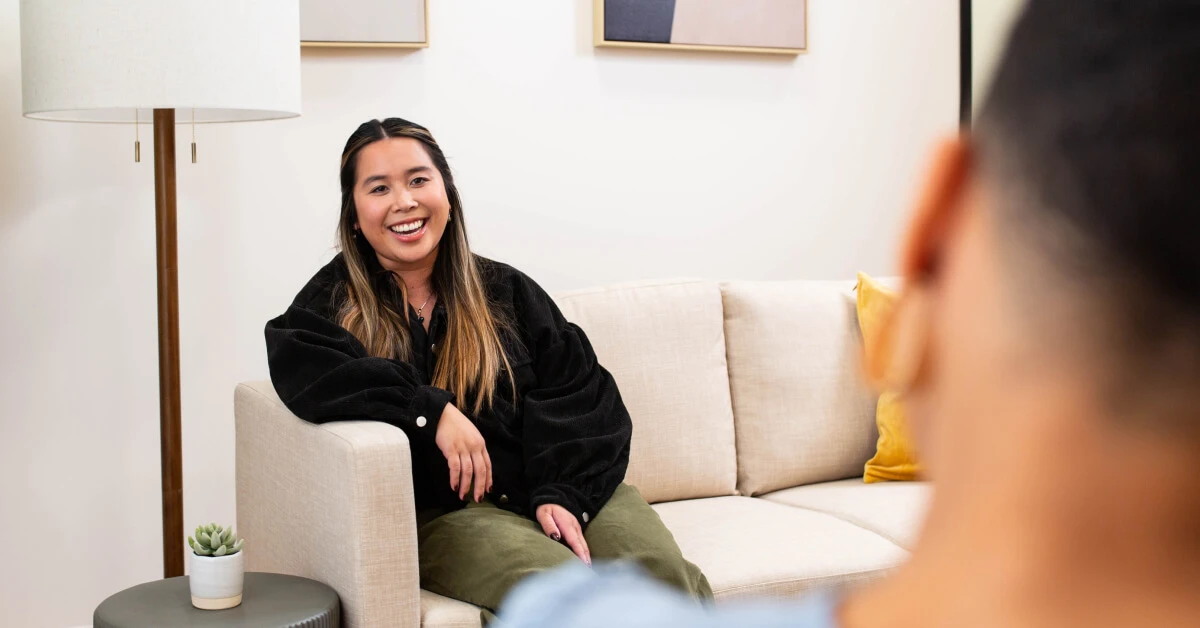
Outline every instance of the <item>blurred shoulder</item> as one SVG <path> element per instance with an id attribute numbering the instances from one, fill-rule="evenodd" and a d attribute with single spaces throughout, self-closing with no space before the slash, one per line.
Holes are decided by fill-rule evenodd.
<path id="1" fill-rule="evenodd" d="M 501 607 L 498 625 L 502 628 L 600 628 L 606 626 L 621 626 L 625 628 L 655 628 L 661 626 L 689 626 L 700 628 L 836 628 L 837 596 L 831 593 L 816 594 L 797 601 L 760 601 L 731 604 L 715 607 L 698 603 L 648 576 L 639 566 L 628 564 L 599 564 L 593 569 L 574 564 L 530 577 L 517 586 Z"/>

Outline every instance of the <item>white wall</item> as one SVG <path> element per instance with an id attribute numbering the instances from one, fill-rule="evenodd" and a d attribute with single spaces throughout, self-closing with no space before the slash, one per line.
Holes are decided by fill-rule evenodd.
<path id="1" fill-rule="evenodd" d="M 521 267 L 552 290 L 655 277 L 686 276 L 757 279 L 850 278 L 856 270 L 889 273 L 900 226 L 932 139 L 955 129 L 958 86 L 957 1 L 942 0 L 810 0 L 810 52 L 797 58 L 592 49 L 590 0 L 435 1 L 431 13 L 431 49 L 412 52 L 304 52 L 303 117 L 292 121 L 200 128 L 200 164 L 188 164 L 188 128 L 179 128 L 179 212 L 186 525 L 235 519 L 232 394 L 236 382 L 267 377 L 261 325 L 283 309 L 313 271 L 330 256 L 338 208 L 337 167 L 342 144 L 357 124 L 371 117 L 400 115 L 427 124 L 439 136 L 457 172 L 476 250 Z M 0 418 L 0 626 L 62 626 L 86 624 L 95 605 L 112 592 L 161 575 L 152 168 L 149 127 L 143 128 L 144 161 L 132 164 L 132 127 L 34 122 L 21 118 L 18 0 L 0 0 L 0 335 L 4 354 Z"/>

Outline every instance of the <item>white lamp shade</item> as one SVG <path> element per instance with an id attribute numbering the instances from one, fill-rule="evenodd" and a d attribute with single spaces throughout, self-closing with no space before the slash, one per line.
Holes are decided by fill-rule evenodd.
<path id="1" fill-rule="evenodd" d="M 20 0 L 23 112 L 29 118 L 84 122 L 134 122 L 136 109 L 142 122 L 149 122 L 153 108 L 176 109 L 176 121 L 197 123 L 278 119 L 300 115 L 300 48 L 298 0 Z"/>

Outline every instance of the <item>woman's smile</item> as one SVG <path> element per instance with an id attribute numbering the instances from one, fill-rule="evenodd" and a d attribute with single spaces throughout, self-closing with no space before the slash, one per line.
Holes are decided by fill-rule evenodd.
<path id="1" fill-rule="evenodd" d="M 419 241 L 427 232 L 428 219 L 424 218 L 418 218 L 414 219 L 406 219 L 402 222 L 391 224 L 387 228 L 395 239 L 403 243 L 414 243 Z"/>

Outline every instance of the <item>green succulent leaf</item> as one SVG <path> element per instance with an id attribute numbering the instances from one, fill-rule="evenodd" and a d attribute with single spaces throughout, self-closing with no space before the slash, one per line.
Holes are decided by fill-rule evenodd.
<path id="1" fill-rule="evenodd" d="M 242 540 L 238 538 L 233 526 L 221 526 L 214 522 L 197 527 L 195 537 L 188 536 L 189 546 L 199 555 L 228 555 L 240 551 Z M 216 554 L 223 546 L 226 551 L 222 554 Z M 206 553 L 199 551 L 204 549 Z"/>
<path id="2" fill-rule="evenodd" d="M 241 550 L 244 544 L 244 539 L 240 539 L 236 541 L 233 547 L 233 554 Z"/>
<path id="3" fill-rule="evenodd" d="M 228 548 L 226 545 L 222 545 L 212 554 L 215 556 L 225 556 L 228 552 Z"/>

